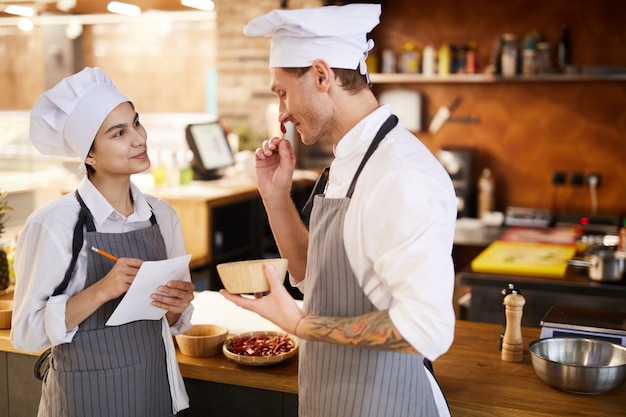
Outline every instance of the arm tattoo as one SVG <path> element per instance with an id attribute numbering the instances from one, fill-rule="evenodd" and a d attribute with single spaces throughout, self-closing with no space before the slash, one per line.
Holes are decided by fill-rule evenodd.
<path id="1" fill-rule="evenodd" d="M 354 317 L 324 317 L 310 316 L 306 318 L 307 326 L 305 339 L 352 346 L 383 350 L 389 350 L 407 353 L 418 353 L 401 335 L 392 323 L 387 310 L 377 311 Z"/>

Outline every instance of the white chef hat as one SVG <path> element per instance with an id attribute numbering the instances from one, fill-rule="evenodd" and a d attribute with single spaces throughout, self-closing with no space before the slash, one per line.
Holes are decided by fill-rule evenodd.
<path id="1" fill-rule="evenodd" d="M 343 6 L 329 6 L 291 10 L 274 10 L 249 22 L 244 28 L 244 34 L 251 36 L 272 36 L 269 68 L 281 67 L 286 68 L 309 67 L 315 59 L 324 59 L 332 68 L 353 69 L 359 67 L 361 74 L 367 74 L 365 60 L 374 44 L 372 40 L 367 41 L 366 36 L 379 22 L 381 8 L 379 4 L 350 4 Z"/>
<path id="2" fill-rule="evenodd" d="M 117 91 L 109 76 L 102 69 L 86 67 L 81 71 L 62 80 L 55 86 L 41 95 L 33 107 L 30 117 L 30 140 L 42 154 L 59 156 L 78 157 L 84 161 L 103 121 L 115 107 L 122 103 L 131 101 Z"/>

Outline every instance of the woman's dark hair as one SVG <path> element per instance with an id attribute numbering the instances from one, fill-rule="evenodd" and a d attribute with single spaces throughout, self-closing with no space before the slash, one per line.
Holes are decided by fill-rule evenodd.
<path id="1" fill-rule="evenodd" d="M 96 171 L 95 170 L 92 166 L 84 162 L 87 173 L 87 177 L 90 178 L 91 178 L 91 176 L 95 174 Z M 92 152 L 94 148 L 94 145 L 95 141 L 92 143 L 88 152 L 88 154 Z"/>
<path id="2" fill-rule="evenodd" d="M 370 83 L 368 82 L 368 78 L 357 70 L 344 69 L 332 68 L 332 69 L 335 74 L 336 79 L 338 79 L 341 87 L 350 92 L 355 93 L 360 91 L 365 88 L 370 88 Z M 294 74 L 300 77 L 307 73 L 311 67 L 291 68 L 281 68 L 286 72 Z"/>

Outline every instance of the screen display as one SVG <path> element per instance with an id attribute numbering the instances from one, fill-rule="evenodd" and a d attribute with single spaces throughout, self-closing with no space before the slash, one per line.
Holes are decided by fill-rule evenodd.
<path id="1" fill-rule="evenodd" d="M 190 148 L 192 150 L 197 161 L 205 170 L 209 171 L 233 165 L 234 161 L 233 156 L 224 131 L 219 122 L 213 122 L 209 123 L 188 125 L 187 130 L 187 137 Z"/>

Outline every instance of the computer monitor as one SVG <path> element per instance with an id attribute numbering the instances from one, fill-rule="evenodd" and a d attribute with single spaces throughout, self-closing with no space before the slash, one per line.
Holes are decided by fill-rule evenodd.
<path id="1" fill-rule="evenodd" d="M 225 131 L 218 121 L 204 123 L 192 124 L 187 125 L 186 130 L 186 139 L 189 147 L 192 151 L 194 156 L 192 163 L 195 179 L 204 180 L 216 179 L 222 177 L 225 168 L 234 165 L 234 160 L 233 155 L 229 145 Z"/>

